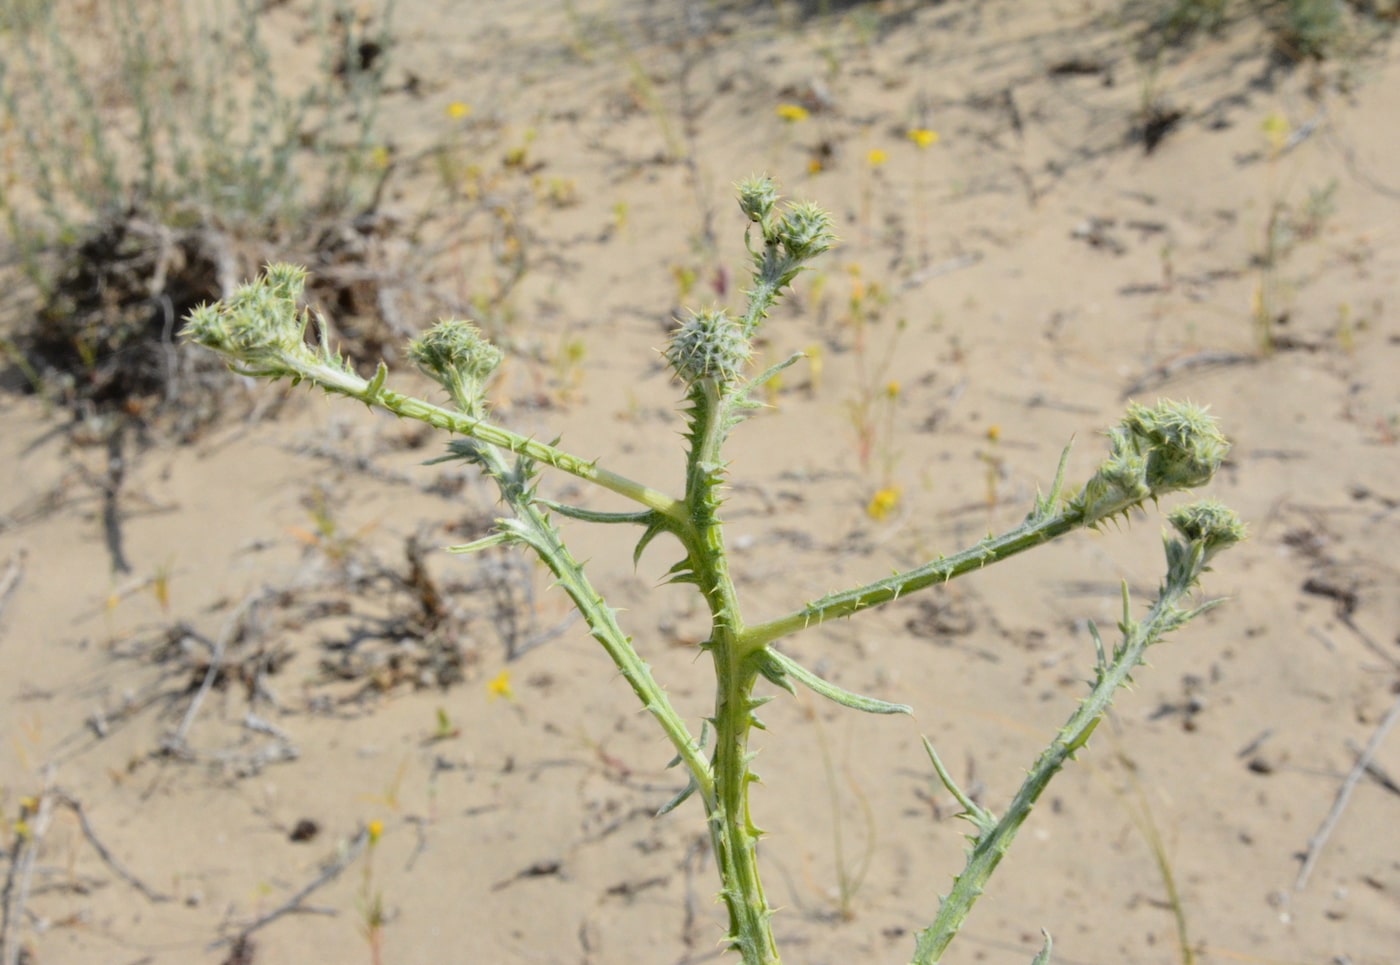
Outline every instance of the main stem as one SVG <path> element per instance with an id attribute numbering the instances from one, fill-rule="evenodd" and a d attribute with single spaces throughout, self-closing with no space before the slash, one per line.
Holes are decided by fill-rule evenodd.
<path id="1" fill-rule="evenodd" d="M 729 942 L 741 953 L 745 965 L 778 965 L 780 960 L 771 928 L 771 915 L 757 867 L 757 843 L 762 832 L 752 823 L 747 792 L 757 779 L 750 767 L 749 737 L 755 723 L 753 690 L 758 672 L 744 628 L 725 552 L 722 523 L 718 515 L 723 468 L 720 456 L 733 398 L 717 384 L 704 379 L 692 388 L 692 427 L 685 500 L 689 508 L 694 543 L 687 543 L 693 573 L 711 612 L 712 631 L 708 644 L 716 673 L 714 774 L 715 802 L 707 816 L 730 922 Z"/>

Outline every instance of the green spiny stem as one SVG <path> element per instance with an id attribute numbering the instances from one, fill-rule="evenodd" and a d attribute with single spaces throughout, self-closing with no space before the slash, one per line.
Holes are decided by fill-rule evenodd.
<path id="1" fill-rule="evenodd" d="M 749 627 L 744 636 L 744 646 L 757 647 L 829 620 L 849 616 L 857 612 L 895 600 L 907 593 L 958 577 L 1056 538 L 1082 525 L 1083 514 L 1069 509 L 1048 518 L 1033 520 L 999 536 L 992 536 L 951 557 L 942 557 L 915 569 L 887 577 L 860 587 L 823 597 L 781 618 Z"/>
<path id="2" fill-rule="evenodd" d="M 754 722 L 753 689 L 757 675 L 751 664 L 737 658 L 732 639 L 724 640 L 725 634 L 711 647 L 716 669 L 716 713 L 714 724 L 717 737 L 713 762 L 718 808 L 710 816 L 711 836 L 723 885 L 723 895 L 730 918 L 729 942 L 741 953 L 745 965 L 775 965 L 780 961 L 771 927 L 772 912 L 766 900 L 757 865 L 757 842 L 762 833 L 752 822 L 749 804 L 749 788 L 757 779 L 750 767 L 749 739 Z"/>
<path id="3" fill-rule="evenodd" d="M 1153 408 L 1131 403 L 1123 421 L 1109 432 L 1110 454 L 1079 493 L 1056 511 L 1069 450 L 1064 451 L 1050 494 L 1039 498 L 1023 524 L 1000 536 L 990 535 L 975 546 L 949 558 L 939 558 L 917 568 L 854 589 L 824 597 L 784 617 L 748 629 L 745 645 L 762 645 L 812 625 L 895 600 L 902 595 L 989 565 L 1058 537 L 1075 528 L 1096 525 L 1168 493 L 1206 484 L 1220 467 L 1230 446 L 1204 408 L 1165 400 Z M 1222 508 L 1205 513 L 1212 518 L 1226 512 Z M 1226 530 L 1239 525 L 1236 519 Z"/>
<path id="4" fill-rule="evenodd" d="M 771 928 L 771 914 L 757 868 L 757 843 L 760 833 L 751 820 L 748 791 L 755 778 L 750 768 L 749 738 L 755 722 L 753 690 L 758 673 L 758 663 L 748 658 L 752 649 L 742 646 L 743 623 L 728 566 L 722 523 L 718 515 L 723 469 L 719 454 L 738 398 L 730 388 L 705 379 L 694 384 L 689 397 L 692 405 L 686 500 L 695 534 L 683 539 L 689 553 L 689 564 L 710 610 L 712 626 L 708 644 L 716 673 L 714 777 L 718 806 L 709 813 L 710 830 L 730 922 L 729 942 L 740 952 L 746 965 L 777 965 L 779 958 Z"/>
<path id="5" fill-rule="evenodd" d="M 500 351 L 485 341 L 471 323 L 446 319 L 409 346 L 409 354 L 449 392 L 459 408 L 456 412 L 385 388 L 387 367 L 381 362 L 371 380 L 362 378 L 327 345 L 324 323 L 318 315 L 322 348 L 314 351 L 303 338 L 310 314 L 297 308 L 307 280 L 305 270 L 287 264 L 269 265 L 264 274 L 219 303 L 199 307 L 190 313 L 181 336 L 229 356 L 233 367 L 244 374 L 271 379 L 289 378 L 295 383 L 303 381 L 426 424 L 467 436 L 582 478 L 621 495 L 669 518 L 680 531 L 690 526 L 687 508 L 681 501 L 552 446 L 486 421 L 483 385 L 501 359 Z"/>
<path id="6" fill-rule="evenodd" d="M 1092 690 L 1036 761 L 1001 819 L 970 802 L 954 784 L 928 742 L 924 742 L 944 783 L 965 807 L 965 815 L 978 829 L 964 869 L 948 895 L 940 901 L 939 911 L 929 928 L 919 933 L 912 965 L 932 965 L 939 962 L 1035 804 L 1051 780 L 1086 742 L 1108 709 L 1117 690 L 1130 684 L 1131 672 L 1143 663 L 1146 649 L 1166 634 L 1212 604 L 1185 613 L 1177 605 L 1190 590 L 1200 567 L 1191 572 L 1175 572 L 1142 622 L 1130 619 L 1126 585 L 1124 591 L 1123 639 L 1107 665 L 1100 663 Z"/>
<path id="7" fill-rule="evenodd" d="M 488 444 L 476 445 L 473 456 L 497 482 L 503 497 L 515 512 L 515 518 L 499 521 L 502 530 L 530 546 L 553 574 L 587 622 L 595 639 L 601 644 L 643 705 L 657 720 L 688 770 L 708 813 L 716 808 L 715 781 L 710 764 L 705 758 L 700 744 L 696 741 L 643 660 L 617 622 L 614 609 L 608 607 L 563 542 L 559 532 L 536 503 L 532 493 L 519 478 L 524 470 L 510 470 L 500 450 Z"/>
<path id="8" fill-rule="evenodd" d="M 516 433 L 483 419 L 458 412 L 385 388 L 381 372 L 369 381 L 343 368 L 313 359 L 309 361 L 292 355 L 281 359 L 289 369 L 284 374 L 298 380 L 308 381 L 322 388 L 386 410 L 394 414 L 482 441 L 589 481 L 658 512 L 685 526 L 689 517 L 684 504 L 674 498 L 550 445 Z"/>
<path id="9" fill-rule="evenodd" d="M 756 279 L 755 288 L 749 292 L 749 306 L 742 322 L 743 329 L 746 335 L 752 335 L 761 324 L 777 300 L 781 290 L 781 282 L 775 279 L 761 277 Z"/>

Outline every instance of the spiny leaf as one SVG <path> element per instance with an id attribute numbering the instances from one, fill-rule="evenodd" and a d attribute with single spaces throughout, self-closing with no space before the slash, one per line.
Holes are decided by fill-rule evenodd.
<path id="1" fill-rule="evenodd" d="M 686 558 L 676 563 L 664 574 L 662 582 L 666 584 L 680 584 L 689 583 L 698 585 L 699 577 L 692 568 L 690 560 Z"/>
<path id="2" fill-rule="evenodd" d="M 646 548 L 655 537 L 666 529 L 664 518 L 660 514 L 650 513 L 651 519 L 639 540 L 633 552 L 633 559 L 634 569 L 639 565 L 640 559 Z"/>
<path id="3" fill-rule="evenodd" d="M 1042 928 L 1042 934 L 1044 937 L 1044 942 L 1040 951 L 1032 961 L 1031 965 L 1049 965 L 1053 942 L 1050 933 Z"/>
<path id="4" fill-rule="evenodd" d="M 516 534 L 508 532 L 497 532 L 466 544 L 448 547 L 447 552 L 463 555 L 478 552 L 498 545 L 502 545 L 520 540 Z"/>
<path id="5" fill-rule="evenodd" d="M 696 789 L 696 784 L 692 778 L 680 792 L 663 805 L 656 813 L 655 817 L 661 817 L 669 813 L 674 810 L 692 796 Z"/>
<path id="6" fill-rule="evenodd" d="M 776 661 L 768 660 L 761 660 L 758 664 L 758 669 L 761 674 L 772 683 L 794 695 L 797 693 L 796 687 L 781 664 Z"/>
<path id="7" fill-rule="evenodd" d="M 790 684 L 784 684 L 779 677 L 790 676 L 803 684 L 816 693 L 846 707 L 874 714 L 912 714 L 911 707 L 853 693 L 829 682 L 808 670 L 789 657 L 776 650 L 765 647 L 759 658 L 759 670 L 764 676 L 787 689 L 792 689 Z M 777 669 L 770 669 L 775 664 Z"/>
<path id="8" fill-rule="evenodd" d="M 583 521 L 608 524 L 621 523 L 651 524 L 658 517 L 654 510 L 645 510 L 634 512 L 610 512 L 596 511 L 561 503 L 545 498 L 536 498 L 535 501 L 548 509 L 566 517 Z"/>

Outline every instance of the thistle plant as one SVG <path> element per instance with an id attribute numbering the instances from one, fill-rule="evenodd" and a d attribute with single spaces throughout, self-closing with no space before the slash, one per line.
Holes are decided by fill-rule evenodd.
<path id="1" fill-rule="evenodd" d="M 444 460 L 465 460 L 495 482 L 506 510 L 490 533 L 451 552 L 469 553 L 506 543 L 537 554 L 584 618 L 590 631 L 672 745 L 687 782 L 662 814 L 694 797 L 704 812 L 729 922 L 726 941 L 747 965 L 780 961 L 759 868 L 759 831 L 750 814 L 749 790 L 757 779 L 749 746 L 758 708 L 773 697 L 772 688 L 795 692 L 799 685 L 848 708 L 875 714 L 910 713 L 907 706 L 847 691 L 810 671 L 776 646 L 783 639 L 833 619 L 848 617 L 990 565 L 1080 528 L 1093 528 L 1176 491 L 1208 483 L 1229 449 L 1213 418 L 1194 404 L 1130 405 L 1121 423 L 1108 432 L 1109 454 L 1082 489 L 1065 491 L 1066 448 L 1052 484 L 1017 527 L 912 569 L 801 604 L 788 613 L 754 623 L 747 617 L 731 574 L 722 514 L 726 440 L 760 405 L 761 388 L 799 356 L 751 374 L 752 342 L 785 289 L 810 262 L 835 244 L 830 218 L 814 204 L 782 204 L 770 179 L 752 178 L 737 185 L 752 265 L 752 284 L 742 316 L 717 308 L 694 313 L 679 324 L 663 354 L 685 390 L 685 490 L 676 496 L 621 475 L 555 445 L 512 431 L 493 418 L 486 394 L 502 355 L 469 321 L 445 320 L 409 345 L 409 357 L 446 390 L 451 405 L 441 406 L 392 390 L 383 364 L 363 379 L 321 339 L 315 347 L 304 336 L 312 315 L 298 306 L 306 276 L 300 268 L 278 264 L 225 300 L 192 312 L 185 337 L 224 354 L 242 374 L 308 383 L 451 433 Z M 1210 500 L 1177 509 L 1168 516 L 1166 576 L 1146 616 L 1135 617 L 1125 587 L 1117 640 L 1110 647 L 1090 624 L 1095 656 L 1088 692 L 1033 765 L 1005 812 L 998 816 L 960 790 L 930 743 L 924 741 L 933 768 L 973 827 L 966 866 L 937 903 L 930 926 L 918 934 L 913 963 L 938 963 L 1050 779 L 1082 748 L 1151 645 L 1215 604 L 1189 606 L 1187 597 L 1216 554 L 1245 536 L 1235 513 Z M 555 517 L 638 529 L 635 559 L 662 536 L 680 551 L 668 581 L 694 585 L 710 616 L 709 636 L 699 645 L 710 657 L 715 683 L 714 708 L 696 733 L 676 710 L 610 607 L 565 543 Z M 535 478 L 545 468 L 572 475 L 634 502 L 633 512 L 600 512 L 554 501 L 539 492 Z M 1035 961 L 1049 961 L 1049 939 Z"/>

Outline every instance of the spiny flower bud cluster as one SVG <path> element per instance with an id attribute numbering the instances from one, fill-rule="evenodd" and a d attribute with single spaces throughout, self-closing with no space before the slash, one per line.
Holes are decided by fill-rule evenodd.
<path id="1" fill-rule="evenodd" d="M 306 272 L 301 267 L 285 264 L 269 265 L 262 276 L 240 287 L 231 295 L 218 303 L 198 307 L 190 313 L 183 333 L 185 338 L 235 357 L 240 362 L 261 369 L 279 369 L 283 355 L 311 354 L 303 339 L 306 317 L 297 307 L 305 288 Z"/>
<path id="2" fill-rule="evenodd" d="M 1244 524 L 1233 511 L 1214 500 L 1204 500 L 1179 508 L 1169 515 L 1169 522 L 1181 538 L 1165 537 L 1164 542 L 1168 568 L 1167 582 L 1181 586 L 1194 585 L 1215 554 L 1247 538 L 1247 532 Z"/>
<path id="3" fill-rule="evenodd" d="M 1212 479 L 1230 448 L 1215 420 L 1202 407 L 1189 403 L 1163 401 L 1153 408 L 1131 403 L 1123 421 L 1110 432 L 1110 455 L 1072 503 L 1090 524 L 1165 493 L 1200 486 Z"/>
<path id="4" fill-rule="evenodd" d="M 1207 558 L 1242 541 L 1247 537 L 1247 528 L 1234 511 L 1216 500 L 1203 500 L 1179 508 L 1170 514 L 1168 520 L 1173 527 L 1187 542 L 1201 544 Z"/>
<path id="5" fill-rule="evenodd" d="M 746 216 L 754 223 L 763 224 L 768 222 L 779 197 L 776 186 L 772 179 L 765 176 L 759 176 L 746 179 L 738 183 L 737 188 L 740 206 Z"/>
<path id="6" fill-rule="evenodd" d="M 790 205 L 778 224 L 776 234 L 780 243 L 792 258 L 799 261 L 806 261 L 827 251 L 836 243 L 830 215 L 814 203 L 807 202 Z"/>
<path id="7" fill-rule="evenodd" d="M 664 356 L 688 387 L 705 378 L 726 384 L 738 380 L 751 356 L 751 347 L 739 324 L 720 309 L 692 313 L 673 334 Z"/>
<path id="8" fill-rule="evenodd" d="M 755 279 L 758 284 L 771 286 L 776 290 L 788 285 L 802 268 L 803 264 L 830 249 L 836 240 L 829 214 L 813 203 L 790 204 L 780 215 L 777 211 L 778 194 L 774 181 L 763 176 L 746 179 L 737 185 L 740 207 L 748 218 L 760 227 L 764 240 L 764 248 L 752 251 L 755 261 Z"/>
<path id="9" fill-rule="evenodd" d="M 469 414 L 479 414 L 484 406 L 484 386 L 503 360 L 503 353 L 483 337 L 478 327 L 468 321 L 449 319 L 440 322 L 421 337 L 411 342 L 407 354 L 424 372 L 444 386 L 461 409 Z"/>

